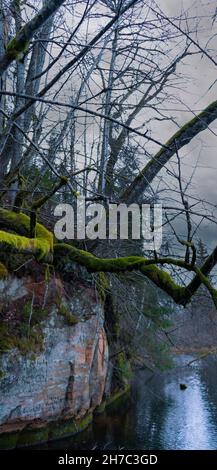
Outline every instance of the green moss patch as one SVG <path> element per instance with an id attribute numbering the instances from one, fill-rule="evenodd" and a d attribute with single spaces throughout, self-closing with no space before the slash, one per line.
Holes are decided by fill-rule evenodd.
<path id="1" fill-rule="evenodd" d="M 115 356 L 114 371 L 114 383 L 118 385 L 118 388 L 123 386 L 124 389 L 126 384 L 127 385 L 129 381 L 132 377 L 132 371 L 130 362 L 126 357 L 125 352 L 121 351 L 123 352 L 121 352 Z"/>
<path id="2" fill-rule="evenodd" d="M 32 306 L 31 301 L 26 301 L 26 303 L 19 308 L 19 320 L 18 318 L 10 322 L 10 317 L 5 319 L 4 316 L 4 310 L 0 315 L 0 355 L 6 353 L 11 349 L 18 348 L 20 352 L 24 355 L 31 353 L 31 357 L 33 358 L 35 353 L 37 353 L 43 350 L 43 343 L 44 339 L 42 326 L 41 323 L 48 315 L 49 311 L 39 306 Z"/>
<path id="3" fill-rule="evenodd" d="M 13 38 L 8 44 L 6 49 L 6 53 L 8 57 L 9 57 L 13 60 L 22 58 L 23 54 L 27 52 L 29 47 L 29 41 L 24 39 L 22 40 L 17 40 L 17 38 Z"/>
<path id="4" fill-rule="evenodd" d="M 58 421 L 55 423 L 50 424 L 49 435 L 49 440 L 54 440 L 77 434 L 87 428 L 88 426 L 92 421 L 93 417 L 92 413 L 88 413 L 82 418 L 78 420 L 77 420 L 73 418 L 60 421 Z"/>
<path id="5" fill-rule="evenodd" d="M 58 296 L 56 299 L 57 313 L 65 318 L 66 322 L 70 325 L 74 325 L 78 323 L 79 322 L 79 318 L 74 314 L 71 311 L 68 305 L 64 302 Z"/>
<path id="6" fill-rule="evenodd" d="M 77 420 L 74 418 L 65 419 L 53 421 L 43 425 L 37 424 L 39 425 L 30 424 L 20 431 L 0 434 L 0 449 L 11 449 L 25 447 L 56 440 L 75 435 L 85 430 L 90 425 L 93 420 L 93 413 L 87 413 L 85 416 Z M 110 408 L 115 406 L 119 406 L 120 401 L 129 396 L 130 386 L 125 384 L 125 387 L 115 391 L 110 397 L 103 401 L 101 405 L 95 410 L 94 415 L 103 413 L 107 407 Z"/>
<path id="7" fill-rule="evenodd" d="M 86 429 L 93 420 L 93 413 L 88 413 L 82 418 L 78 420 L 72 418 L 64 420 L 58 420 L 54 422 L 50 422 L 44 425 L 39 424 L 34 426 L 34 424 L 27 425 L 23 430 L 15 432 L 7 433 L 0 434 L 0 449 L 13 449 L 17 447 L 21 447 L 32 446 L 40 443 L 44 443 L 53 440 L 64 438 L 68 436 L 72 436 Z"/>
<path id="8" fill-rule="evenodd" d="M 14 432 L 12 433 L 6 433 L 0 434 L 0 448 L 1 450 L 12 449 L 16 448 L 18 439 L 19 438 L 19 434 L 18 432 Z"/>
<path id="9" fill-rule="evenodd" d="M 6 279 L 8 276 L 8 271 L 6 267 L 3 263 L 0 262 L 0 280 L 2 279 Z"/>
<path id="10" fill-rule="evenodd" d="M 17 447 L 21 447 L 30 446 L 48 441 L 49 432 L 49 428 L 46 426 L 44 427 L 32 429 L 31 427 L 27 427 L 19 434 L 16 445 Z"/>
<path id="11" fill-rule="evenodd" d="M 16 213 L 0 208 L 0 216 L 1 226 L 8 230 L 12 230 L 17 233 L 10 233 L 4 230 L 0 230 L 0 247 L 11 252 L 18 253 L 22 253 L 34 255 L 40 260 L 48 256 L 53 250 L 53 237 L 52 233 L 47 230 L 43 225 L 37 223 L 35 229 L 35 238 L 28 238 L 30 235 L 30 218 L 24 214 L 20 213 Z"/>
<path id="12" fill-rule="evenodd" d="M 96 286 L 98 294 L 103 303 L 105 302 L 107 293 L 108 293 L 109 287 L 109 285 L 107 277 L 105 273 L 103 272 L 101 272 L 97 274 L 96 282 Z"/>

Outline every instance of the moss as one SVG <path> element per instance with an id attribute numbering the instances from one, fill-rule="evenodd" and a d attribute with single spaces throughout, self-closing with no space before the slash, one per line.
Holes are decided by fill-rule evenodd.
<path id="1" fill-rule="evenodd" d="M 116 374 L 119 380 L 122 382 L 126 381 L 132 378 L 132 372 L 130 363 L 126 358 L 126 356 L 124 352 L 122 351 L 116 356 L 116 360 L 115 364 L 116 370 L 117 368 Z"/>
<path id="2" fill-rule="evenodd" d="M 22 355 L 26 355 L 31 352 L 37 352 L 42 350 L 44 337 L 42 332 L 39 328 L 35 328 L 30 330 L 29 336 L 20 335 L 20 333 L 15 336 L 11 336 L 12 334 L 8 328 L 2 336 L 2 329 L 0 332 L 0 354 L 3 354 L 14 348 L 18 348 Z"/>
<path id="3" fill-rule="evenodd" d="M 75 435 L 84 430 L 90 425 L 93 420 L 93 413 L 87 413 L 84 417 L 78 420 L 72 418 L 50 422 L 42 426 L 39 425 L 34 427 L 33 425 L 26 426 L 23 430 L 19 431 L 0 435 L 0 449 L 11 449 L 34 445 L 45 442 L 59 439 Z M 126 385 L 122 388 L 117 390 L 97 408 L 94 414 L 103 413 L 107 407 L 115 406 L 115 402 L 119 407 L 119 400 L 125 396 L 127 397 L 130 390 L 130 385 Z"/>
<path id="4" fill-rule="evenodd" d="M 8 271 L 6 267 L 3 263 L 0 262 L 0 280 L 2 279 L 6 279 L 8 276 Z"/>
<path id="5" fill-rule="evenodd" d="M 97 406 L 97 407 L 94 411 L 94 415 L 104 414 L 103 413 L 105 412 L 106 408 L 106 400 L 104 400 L 101 404 Z"/>
<path id="6" fill-rule="evenodd" d="M 8 449 L 13 449 L 17 446 L 17 442 L 19 437 L 19 432 L 16 432 L 12 433 L 5 433 L 1 435 L 0 436 L 0 448 L 1 450 Z"/>
<path id="7" fill-rule="evenodd" d="M 87 270 L 100 273 L 101 272 L 122 272 L 138 270 L 141 272 L 159 287 L 169 294 L 177 303 L 181 303 L 187 291 L 187 288 L 181 287 L 175 283 L 169 273 L 156 266 L 156 264 L 171 264 L 188 269 L 183 261 L 166 258 L 158 259 L 154 264 L 154 261 L 140 256 L 133 256 L 117 258 L 98 258 L 94 255 L 86 251 L 77 248 L 73 246 L 62 243 L 54 245 L 54 261 L 56 264 L 59 257 L 65 257 L 65 259 L 72 260 L 87 268 Z"/>
<path id="8" fill-rule="evenodd" d="M 194 267 L 188 264 L 184 261 L 170 258 L 163 258 L 152 260 L 138 256 L 133 256 L 117 258 L 98 258 L 94 255 L 86 251 L 78 249 L 74 246 L 60 243 L 53 245 L 53 235 L 42 225 L 37 223 L 35 227 L 35 238 L 27 238 L 31 228 L 30 218 L 21 213 L 17 214 L 0 208 L 0 222 L 5 227 L 23 234 L 19 235 L 0 231 L 0 249 L 7 250 L 11 253 L 23 253 L 36 256 L 39 260 L 48 261 L 47 258 L 52 257 L 54 247 L 54 265 L 58 267 L 60 258 L 64 262 L 72 261 L 76 262 L 91 272 L 103 273 L 108 272 L 115 272 L 119 273 L 129 271 L 138 270 L 147 277 L 159 287 L 172 297 L 173 300 L 179 304 L 185 305 L 191 299 L 191 293 L 188 286 L 182 287 L 176 284 L 168 272 L 162 270 L 161 266 L 167 264 L 183 268 L 190 271 L 194 271 Z M 99 274 L 101 288 L 100 291 L 103 297 L 105 289 L 103 287 L 102 274 Z M 217 294 L 214 289 L 211 293 L 217 306 Z M 200 279 L 199 285 L 204 282 L 206 284 L 205 277 Z"/>
<path id="9" fill-rule="evenodd" d="M 78 323 L 79 321 L 78 317 L 75 316 L 70 310 L 67 305 L 62 302 L 58 302 L 58 314 L 64 317 L 69 325 L 74 325 Z"/>
<path id="10" fill-rule="evenodd" d="M 13 340 L 13 346 L 14 348 L 18 348 L 21 353 L 21 354 L 26 355 L 33 351 L 37 351 L 42 350 L 44 337 L 42 333 L 42 332 L 37 329 L 33 330 L 31 330 L 30 335 L 27 337 L 15 337 Z M 29 356 L 32 357 L 32 356 L 33 355 Z"/>
<path id="11" fill-rule="evenodd" d="M 0 325 L 0 355 L 5 353 L 12 349 L 17 348 L 22 355 L 28 355 L 29 359 L 35 360 L 35 353 L 41 352 L 43 348 L 44 338 L 43 331 L 41 323 L 48 315 L 49 311 L 40 307 L 34 307 L 32 314 L 31 323 L 29 326 L 29 320 L 32 308 L 32 303 L 28 300 L 22 309 L 22 314 L 20 320 L 14 326 L 13 322 L 2 322 Z"/>
<path id="12" fill-rule="evenodd" d="M 148 265 L 145 265 L 141 267 L 141 272 L 146 276 L 160 288 L 162 289 L 169 295 L 178 303 L 182 303 L 182 301 L 185 296 L 187 289 L 187 287 L 182 287 L 176 284 L 168 272 L 164 271 L 156 266 L 152 265 L 146 266 Z"/>
<path id="13" fill-rule="evenodd" d="M 25 39 L 22 39 L 15 37 L 8 43 L 6 49 L 6 53 L 9 58 L 13 60 L 18 60 L 23 57 L 24 54 L 28 51 L 29 45 L 29 41 Z"/>
<path id="14" fill-rule="evenodd" d="M 33 362 L 37 360 L 37 354 L 35 353 L 31 353 L 30 351 L 29 355 L 29 359 Z"/>
<path id="15" fill-rule="evenodd" d="M 0 326 L 0 354 L 4 353 L 13 348 L 13 338 L 9 335 L 8 326 L 7 324 L 3 323 L 1 323 Z"/>
<path id="16" fill-rule="evenodd" d="M 99 295 L 99 297 L 102 301 L 104 304 L 106 297 L 107 293 L 109 289 L 109 285 L 107 277 L 105 273 L 104 272 L 100 272 L 97 276 L 96 285 L 97 291 Z"/>
<path id="17" fill-rule="evenodd" d="M 7 228 L 16 231 L 22 235 L 28 236 L 29 235 L 30 225 L 30 218 L 26 215 L 22 213 L 16 214 L 18 213 L 1 208 L 0 209 L 0 218 L 1 224 Z"/>
<path id="18" fill-rule="evenodd" d="M 30 232 L 30 218 L 24 214 L 20 213 L 18 214 L 4 209 L 0 209 L 0 221 L 3 226 L 18 233 L 21 233 L 21 235 L 10 233 L 0 230 L 0 247 L 1 247 L 7 250 L 8 248 L 10 252 L 23 252 L 27 254 L 33 254 L 40 260 L 44 258 L 53 251 L 53 237 L 52 233 L 47 230 L 43 225 L 37 223 L 35 229 L 35 238 L 27 238 Z"/>
<path id="19" fill-rule="evenodd" d="M 128 395 L 130 391 L 130 384 L 126 384 L 123 388 L 115 390 L 112 394 L 108 399 L 106 402 L 106 407 L 109 407 L 122 398 L 126 395 Z M 117 404 L 118 406 L 118 403 Z"/>
<path id="20" fill-rule="evenodd" d="M 7 249 L 8 247 L 10 250 L 10 252 L 16 252 L 21 253 L 32 254 L 36 256 L 39 260 L 44 258 L 50 251 L 50 243 L 45 239 L 41 239 L 37 238 L 31 239 L 21 236 L 1 231 L 0 230 L 0 246 Z"/>
<path id="21" fill-rule="evenodd" d="M 94 415 L 98 415 L 102 414 L 107 411 L 105 409 L 110 408 L 115 406 L 119 407 L 120 403 L 120 399 L 127 398 L 129 397 L 130 389 L 130 384 L 125 384 L 122 388 L 116 389 L 107 399 L 103 400 L 101 404 L 94 410 Z"/>
<path id="22" fill-rule="evenodd" d="M 88 413 L 82 418 L 78 420 L 72 418 L 64 420 L 60 420 L 53 422 L 49 422 L 47 425 L 34 427 L 31 425 L 27 426 L 22 430 L 14 433 L 5 433 L 0 436 L 0 449 L 12 449 L 18 447 L 22 447 L 29 446 L 53 440 L 60 439 L 65 437 L 74 435 L 86 429 L 93 420 L 93 413 Z"/>
<path id="23" fill-rule="evenodd" d="M 53 440 L 77 434 L 79 432 L 83 431 L 91 423 L 93 418 L 93 414 L 92 413 L 88 413 L 82 418 L 78 420 L 73 419 L 73 418 L 61 421 L 59 421 L 50 425 L 49 438 L 51 440 Z"/>
<path id="24" fill-rule="evenodd" d="M 185 145 L 187 145 L 195 135 L 204 130 L 216 117 L 217 101 L 214 101 L 209 105 L 199 114 L 185 124 L 167 141 L 147 164 L 143 168 L 137 176 L 124 192 L 122 193 L 121 198 L 122 201 L 127 201 L 131 200 L 137 191 L 144 193 L 147 188 L 159 172 L 174 154 L 176 152 Z"/>
<path id="25" fill-rule="evenodd" d="M 72 260 L 86 267 L 89 271 L 98 272 L 120 272 L 122 271 L 139 269 L 146 262 L 145 258 L 137 256 L 133 256 L 118 258 L 98 258 L 91 253 L 77 248 L 71 245 L 68 245 L 64 243 L 54 244 L 54 250 L 56 258 L 59 256 L 63 256 L 68 257 Z"/>
<path id="26" fill-rule="evenodd" d="M 49 314 L 49 309 L 47 308 L 43 308 L 40 306 L 34 306 L 33 309 L 31 323 L 31 325 L 37 325 L 47 318 Z M 22 317 L 24 322 L 27 323 L 28 323 L 32 308 L 32 302 L 33 301 L 29 300 L 23 305 L 22 310 Z"/>
<path id="27" fill-rule="evenodd" d="M 23 204 L 24 199 L 27 193 L 28 192 L 24 189 L 20 189 L 17 193 L 14 203 L 14 211 L 18 213 L 19 213 Z"/>
<path id="28" fill-rule="evenodd" d="M 54 261 L 54 266 L 59 267 L 59 260 L 66 263 L 72 261 L 84 266 L 88 271 L 97 273 L 114 272 L 118 273 L 138 270 L 152 281 L 155 285 L 163 290 L 177 303 L 185 306 L 190 300 L 192 293 L 188 286 L 192 287 L 193 280 L 187 287 L 182 287 L 176 284 L 168 272 L 162 270 L 160 266 L 167 265 L 171 265 L 183 268 L 191 272 L 195 272 L 195 267 L 180 259 L 165 258 L 149 259 L 138 256 L 133 256 L 117 258 L 98 258 L 89 252 L 79 249 L 74 246 L 62 243 L 58 243 L 53 246 L 53 235 L 42 225 L 37 223 L 35 227 L 35 238 L 27 238 L 30 231 L 30 218 L 23 214 L 17 214 L 0 208 L 0 223 L 7 228 L 17 231 L 20 235 L 0 231 L 0 248 L 11 253 L 20 253 L 34 255 L 37 259 L 49 262 Z M 207 285 L 205 277 L 198 279 L 198 273 L 195 281 L 197 289 L 202 282 Z M 217 306 L 217 291 L 209 289 L 213 297 L 214 302 Z M 105 289 L 101 289 L 102 296 L 103 294 Z M 54 248 L 54 260 L 52 256 Z"/>
<path id="29" fill-rule="evenodd" d="M 49 433 L 49 429 L 46 425 L 46 427 L 37 428 L 33 429 L 31 427 L 27 427 L 21 432 L 17 441 L 17 447 L 31 446 L 32 445 L 41 443 L 49 441 L 48 440 Z"/>

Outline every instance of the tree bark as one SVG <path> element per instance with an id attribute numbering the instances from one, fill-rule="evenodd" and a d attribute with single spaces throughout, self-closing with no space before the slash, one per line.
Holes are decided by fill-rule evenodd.
<path id="1" fill-rule="evenodd" d="M 196 136 L 210 125 L 217 117 L 217 101 L 214 101 L 198 115 L 183 126 L 166 142 L 165 147 L 160 149 L 160 150 L 148 163 L 142 170 L 122 195 L 121 200 L 129 204 L 137 201 L 141 201 L 143 197 L 143 194 L 148 188 L 156 176 L 165 166 L 174 154 L 179 150 L 186 145 Z"/>
<path id="2" fill-rule="evenodd" d="M 0 57 L 0 78 L 2 75 L 13 61 L 19 58 L 20 54 L 25 53 L 29 46 L 29 42 L 33 37 L 35 33 L 48 19 L 56 10 L 58 10 L 65 0 L 50 0 L 47 4 L 43 6 L 41 10 L 29 21 L 9 43 L 3 56 Z"/>

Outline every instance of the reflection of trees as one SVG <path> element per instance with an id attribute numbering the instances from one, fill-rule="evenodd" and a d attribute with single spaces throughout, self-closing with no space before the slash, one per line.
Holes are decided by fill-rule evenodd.
<path id="1" fill-rule="evenodd" d="M 137 387 L 137 391 L 135 399 L 134 423 L 132 419 L 131 422 L 133 427 L 132 431 L 134 434 L 138 449 L 162 449 L 161 435 L 162 436 L 168 410 L 172 404 L 168 398 L 160 391 L 163 390 L 164 379 L 162 374 L 153 376 L 153 378 L 146 384 L 144 384 L 144 373 L 138 378 Z"/>
<path id="2" fill-rule="evenodd" d="M 117 449 L 121 447 L 123 441 L 123 447 L 128 441 L 128 427 L 131 405 L 131 401 L 127 397 L 123 397 L 109 407 L 105 413 L 96 417 L 93 424 L 93 436 L 92 438 L 95 444 L 97 449 Z"/>
<path id="3" fill-rule="evenodd" d="M 98 417 L 93 429 L 94 435 L 94 440 L 98 448 L 102 449 L 104 445 L 108 449 L 158 449 L 162 448 L 160 440 L 160 436 L 162 436 L 165 420 L 170 404 L 168 400 L 159 398 L 153 395 L 152 387 L 158 389 L 157 384 L 154 383 L 149 386 L 144 386 L 144 374 L 137 381 L 132 402 L 120 404 L 118 408 L 114 411 L 111 410 L 105 415 Z M 156 377 L 154 382 L 159 382 Z"/>
<path id="4" fill-rule="evenodd" d="M 185 445 L 188 437 L 185 433 L 185 428 L 188 424 L 189 417 L 186 413 L 185 404 L 190 406 L 189 397 L 185 403 L 186 395 L 178 395 L 174 402 L 173 397 L 176 391 L 177 384 L 177 394 L 180 394 L 179 384 L 182 380 L 189 384 L 189 388 L 194 386 L 192 380 L 198 381 L 200 395 L 202 400 L 201 404 L 207 411 L 205 418 L 204 427 L 208 426 L 211 434 L 207 435 L 207 440 L 211 445 L 216 433 L 217 410 L 216 372 L 217 360 L 217 355 L 203 359 L 200 364 L 196 363 L 190 367 L 186 367 L 188 362 L 185 357 L 179 363 L 180 367 L 174 369 L 169 373 L 152 375 L 147 381 L 147 373 L 143 371 L 138 373 L 133 389 L 132 400 L 126 399 L 119 400 L 103 414 L 96 417 L 92 425 L 79 435 L 60 441 L 59 446 L 63 448 L 80 449 L 110 449 L 114 450 L 127 449 L 167 449 L 169 445 L 173 448 L 178 445 Z M 166 387 L 169 383 L 172 388 L 167 396 Z M 57 449 L 57 443 L 48 445 Z"/>

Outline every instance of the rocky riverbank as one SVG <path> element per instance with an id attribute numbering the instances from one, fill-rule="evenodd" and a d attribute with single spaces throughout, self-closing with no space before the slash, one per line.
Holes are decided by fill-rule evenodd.
<path id="1" fill-rule="evenodd" d="M 126 384 L 121 383 L 120 390 L 112 385 L 112 373 L 113 365 L 109 358 L 109 351 L 106 333 L 104 326 L 104 304 L 94 289 L 77 282 L 70 288 L 59 279 L 52 278 L 48 283 L 27 278 L 13 278 L 1 282 L 0 287 L 3 304 L 0 343 L 1 354 L 0 359 L 1 378 L 0 383 L 0 447 L 12 448 L 55 439 L 78 432 L 86 427 L 92 419 L 93 413 L 99 411 L 116 395 L 124 392 Z"/>

